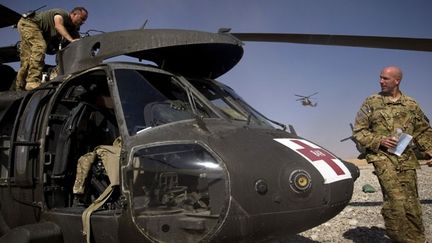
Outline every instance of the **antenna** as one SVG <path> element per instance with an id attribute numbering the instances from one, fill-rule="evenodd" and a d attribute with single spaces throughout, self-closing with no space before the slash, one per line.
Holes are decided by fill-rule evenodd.
<path id="1" fill-rule="evenodd" d="M 147 23 L 148 23 L 148 19 L 146 19 L 144 23 L 141 27 L 140 29 L 144 29 Z"/>
<path id="2" fill-rule="evenodd" d="M 44 5 L 34 10 L 29 11 L 23 14 L 22 15 L 23 18 L 26 18 L 34 16 L 34 15 L 36 12 L 37 11 L 41 9 L 46 7 L 48 5 Z"/>

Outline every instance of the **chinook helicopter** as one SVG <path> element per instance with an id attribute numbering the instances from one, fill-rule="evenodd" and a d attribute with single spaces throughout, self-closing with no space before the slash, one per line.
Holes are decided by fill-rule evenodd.
<path id="1" fill-rule="evenodd" d="M 3 90 L 0 96 L 0 137 L 2 146 L 0 156 L 0 242 L 153 242 L 249 242 L 295 234 L 324 223 L 342 211 L 352 197 L 354 181 L 359 177 L 359 169 L 354 165 L 344 161 L 318 145 L 297 135 L 294 129 L 267 118 L 245 102 L 233 89 L 215 80 L 236 66 L 243 54 L 243 41 L 267 41 L 395 48 L 424 48 L 409 44 L 418 40 L 401 39 L 389 46 L 387 38 L 336 36 L 331 42 L 327 36 L 288 34 L 261 34 L 231 33 L 225 29 L 215 33 L 188 30 L 164 29 L 141 29 L 110 32 L 87 37 L 68 45 L 58 53 L 59 75 L 35 90 L 22 92 Z M 85 181 L 84 194 L 77 196 L 74 190 L 78 160 L 99 146 L 113 144 L 121 137 L 120 150 L 115 166 L 109 166 L 99 159 L 92 163 Z M 18 60 L 16 45 L 0 50 L 1 62 L 7 72 L 14 72 L 5 63 Z M 15 24 L 21 15 L 0 4 L 2 27 Z M 148 61 L 153 64 L 129 62 L 103 62 L 107 59 L 123 55 Z M 2 82 L 12 82 L 2 73 Z"/>
<path id="2" fill-rule="evenodd" d="M 296 94 L 294 95 L 301 98 L 296 99 L 296 101 L 301 101 L 301 104 L 304 106 L 316 107 L 318 103 L 316 102 L 312 102 L 312 98 L 311 97 L 319 93 L 317 92 L 314 93 L 308 96 L 298 95 Z"/>

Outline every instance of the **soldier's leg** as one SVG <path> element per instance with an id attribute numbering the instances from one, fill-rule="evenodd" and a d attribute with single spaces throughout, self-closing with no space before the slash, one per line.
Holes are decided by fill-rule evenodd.
<path id="1" fill-rule="evenodd" d="M 25 81 L 27 77 L 29 64 L 30 60 L 30 51 L 31 49 L 30 44 L 27 38 L 29 32 L 31 31 L 27 29 L 27 20 L 21 19 L 18 23 L 17 27 L 20 35 L 20 67 L 17 73 L 15 88 L 17 90 L 24 90 L 25 86 Z"/>
<path id="2" fill-rule="evenodd" d="M 36 88 L 41 85 L 42 72 L 44 65 L 45 54 L 47 46 L 45 41 L 40 31 L 37 31 L 33 37 L 32 42 L 32 51 L 29 65 L 29 69 L 27 79 L 25 90 L 31 90 Z"/>
<path id="3" fill-rule="evenodd" d="M 406 226 L 407 222 L 405 214 L 406 214 L 404 204 L 405 200 L 405 196 L 397 175 L 396 167 L 389 161 L 385 160 L 383 161 L 377 161 L 373 162 L 378 179 L 382 189 L 384 203 L 382 208 L 381 213 L 384 219 L 387 234 L 393 241 L 398 242 L 406 242 Z"/>
<path id="4" fill-rule="evenodd" d="M 77 165 L 77 169 L 75 182 L 73 188 L 73 193 L 76 194 L 84 194 L 85 186 L 85 182 L 88 174 L 90 170 L 91 166 L 94 161 L 96 157 L 96 153 L 92 152 L 90 152 L 86 154 L 81 156 L 78 160 Z"/>
<path id="5" fill-rule="evenodd" d="M 30 45 L 30 53 L 28 72 L 25 89 L 27 90 L 31 90 L 40 86 L 41 82 L 42 71 L 44 66 L 45 53 L 47 47 L 41 31 L 36 24 L 29 21 L 27 29 L 31 31 L 31 33 L 26 33 L 26 37 Z"/>
<path id="6" fill-rule="evenodd" d="M 406 202 L 405 206 L 407 221 L 407 242 L 417 242 L 421 243 L 425 242 L 424 227 L 422 219 L 422 211 L 420 202 L 418 197 L 417 182 L 417 177 L 415 169 L 400 172 L 399 176 L 402 187 L 406 196 Z"/>

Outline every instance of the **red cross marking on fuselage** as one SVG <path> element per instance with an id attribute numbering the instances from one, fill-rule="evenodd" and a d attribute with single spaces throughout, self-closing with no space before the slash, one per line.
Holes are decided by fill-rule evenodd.
<path id="1" fill-rule="evenodd" d="M 290 140 L 293 142 L 303 147 L 303 148 L 296 150 L 300 153 L 313 162 L 320 161 L 318 160 L 322 160 L 325 162 L 334 170 L 337 175 L 343 175 L 345 174 L 343 170 L 333 161 L 333 159 L 337 159 L 329 153 L 323 149 L 319 148 L 314 148 L 306 144 L 299 140 Z"/>

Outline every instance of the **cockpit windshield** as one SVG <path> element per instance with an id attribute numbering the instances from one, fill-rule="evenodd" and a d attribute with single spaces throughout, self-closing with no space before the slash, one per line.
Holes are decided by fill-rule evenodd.
<path id="1" fill-rule="evenodd" d="M 214 81 L 194 79 L 187 80 L 215 106 L 230 119 L 235 120 L 244 121 L 250 124 L 262 126 L 271 126 L 267 121 L 267 119 L 257 112 L 251 107 L 234 92 L 231 88 L 227 86 Z"/>
<path id="2" fill-rule="evenodd" d="M 171 76 L 159 73 L 148 72 L 125 69 L 119 69 L 115 71 L 117 83 L 125 120 L 130 135 L 134 135 L 143 129 L 182 120 L 192 119 L 198 115 L 203 118 L 218 117 L 209 108 L 200 101 L 189 91 L 183 87 L 180 82 Z"/>
<path id="3" fill-rule="evenodd" d="M 217 84 L 215 81 L 202 79 L 191 79 L 187 80 L 181 77 L 176 77 L 161 73 L 128 69 L 115 69 L 115 76 L 125 120 L 130 135 L 134 135 L 146 128 L 153 127 L 173 122 L 197 118 L 221 118 L 244 122 L 248 125 L 270 126 L 268 122 L 260 115 L 252 109 L 233 92 L 229 87 Z"/>

